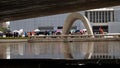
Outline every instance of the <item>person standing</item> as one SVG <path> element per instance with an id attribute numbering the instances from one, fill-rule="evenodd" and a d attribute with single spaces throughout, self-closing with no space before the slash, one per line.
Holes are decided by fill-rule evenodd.
<path id="1" fill-rule="evenodd" d="M 101 26 L 100 25 L 99 30 L 100 34 L 103 34 L 104 32 Z"/>

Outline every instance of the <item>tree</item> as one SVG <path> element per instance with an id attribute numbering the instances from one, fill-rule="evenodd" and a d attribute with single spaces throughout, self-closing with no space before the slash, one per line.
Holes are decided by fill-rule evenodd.
<path id="1" fill-rule="evenodd" d="M 0 31 L 5 32 L 7 29 L 8 28 L 0 27 Z"/>

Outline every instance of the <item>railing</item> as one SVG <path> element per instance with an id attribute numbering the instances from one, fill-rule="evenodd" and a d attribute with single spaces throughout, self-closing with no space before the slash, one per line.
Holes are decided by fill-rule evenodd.
<path id="1" fill-rule="evenodd" d="M 117 35 L 113 34 L 115 35 L 107 35 L 101 34 L 98 34 L 94 35 L 41 35 L 37 36 L 39 35 L 28 37 L 31 39 L 44 38 L 79 38 L 83 39 L 84 37 L 84 39 L 93 38 L 120 38 L 120 34 L 115 34 Z"/>
<path id="2" fill-rule="evenodd" d="M 87 42 L 90 41 L 88 42 L 97 41 L 120 41 L 120 34 L 114 35 L 116 34 L 112 35 L 104 35 L 100 34 L 102 35 L 98 34 L 100 35 L 96 34 L 98 35 L 47 35 L 33 36 L 29 37 L 28 41 L 31 42 L 35 42 L 33 41 L 38 42 L 36 41 L 41 42 Z"/>

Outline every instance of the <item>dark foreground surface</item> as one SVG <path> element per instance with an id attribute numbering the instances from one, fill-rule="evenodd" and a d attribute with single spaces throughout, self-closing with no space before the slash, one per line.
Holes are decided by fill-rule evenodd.
<path id="1" fill-rule="evenodd" d="M 93 59 L 87 60 L 71 60 L 57 59 L 29 59 L 31 60 L 27 59 L 16 59 L 18 60 L 14 59 L 16 60 L 12 59 L 13 60 L 9 59 L 11 60 L 0 60 L 0 68 L 72 68 L 70 67 L 75 68 L 77 67 L 82 68 L 93 68 L 91 67 L 101 68 L 106 67 L 104 68 L 113 67 L 118 67 L 116 68 L 120 67 L 120 60 L 118 59 L 99 59 L 91 60 Z"/>

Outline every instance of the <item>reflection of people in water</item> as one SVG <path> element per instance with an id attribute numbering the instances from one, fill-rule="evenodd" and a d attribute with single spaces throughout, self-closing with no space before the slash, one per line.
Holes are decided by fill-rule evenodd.
<path id="1" fill-rule="evenodd" d="M 100 34 L 103 34 L 104 32 L 101 26 L 100 26 L 99 30 Z"/>

